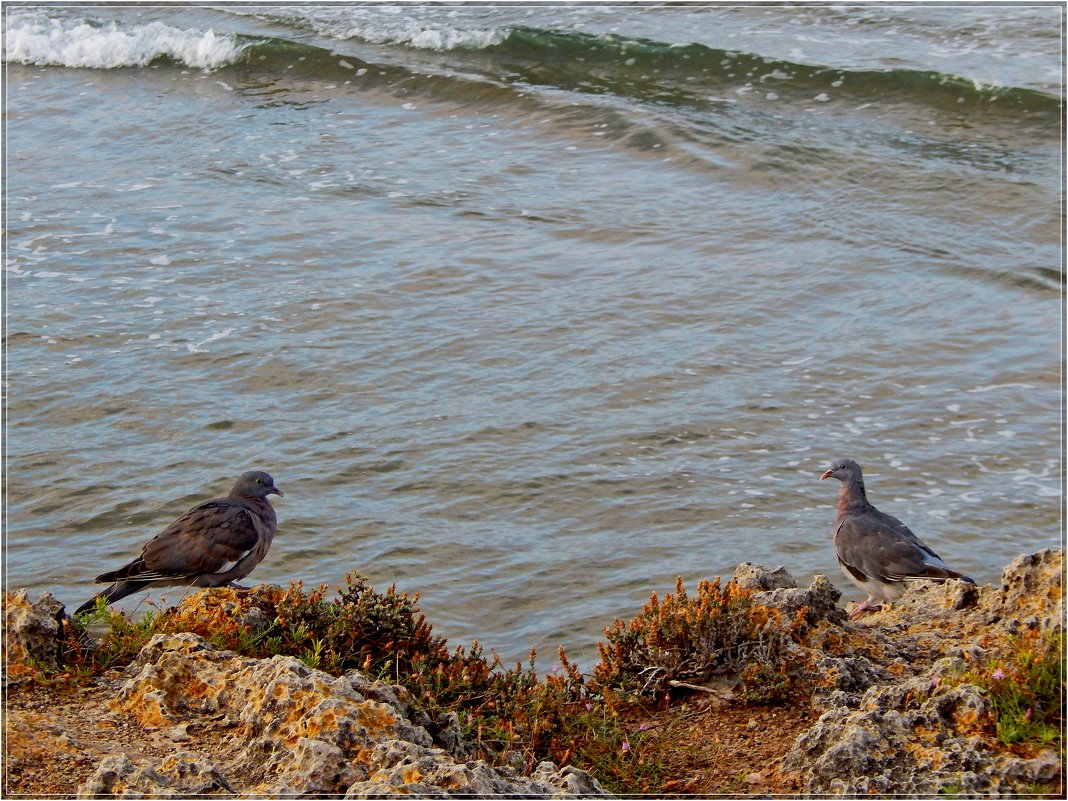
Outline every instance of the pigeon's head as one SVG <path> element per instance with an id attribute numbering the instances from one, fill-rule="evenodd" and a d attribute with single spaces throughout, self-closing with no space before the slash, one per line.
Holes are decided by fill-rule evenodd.
<path id="1" fill-rule="evenodd" d="M 273 478 L 264 471 L 248 471 L 241 475 L 234 487 L 233 494 L 262 498 L 272 494 L 283 496 L 283 492 L 275 486 Z"/>
<path id="2" fill-rule="evenodd" d="M 850 459 L 838 459 L 831 464 L 830 468 L 820 475 L 820 479 L 835 478 L 844 482 L 858 481 L 862 480 L 862 474 L 860 465 L 856 462 Z"/>

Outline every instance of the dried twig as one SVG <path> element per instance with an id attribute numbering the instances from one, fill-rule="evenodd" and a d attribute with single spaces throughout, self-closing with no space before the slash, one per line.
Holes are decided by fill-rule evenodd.
<path id="1" fill-rule="evenodd" d="M 669 680 L 668 685 L 674 688 L 679 688 L 702 692 L 714 695 L 722 700 L 729 701 L 735 700 L 736 696 L 729 692 L 725 692 L 717 688 L 709 687 L 676 680 Z"/>

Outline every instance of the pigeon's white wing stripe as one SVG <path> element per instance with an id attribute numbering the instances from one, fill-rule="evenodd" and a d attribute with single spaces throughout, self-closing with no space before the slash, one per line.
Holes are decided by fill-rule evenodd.
<path id="1" fill-rule="evenodd" d="M 249 549 L 241 554 L 237 557 L 221 566 L 213 573 L 216 575 L 225 574 L 234 568 L 251 553 L 253 549 Z"/>
<path id="2" fill-rule="evenodd" d="M 118 582 L 130 582 L 153 581 L 157 580 L 170 581 L 177 580 L 193 576 L 199 575 L 199 571 L 188 571 L 180 573 L 161 573 L 157 571 L 146 571 L 115 580 Z M 99 583 L 109 583 L 106 581 Z"/>

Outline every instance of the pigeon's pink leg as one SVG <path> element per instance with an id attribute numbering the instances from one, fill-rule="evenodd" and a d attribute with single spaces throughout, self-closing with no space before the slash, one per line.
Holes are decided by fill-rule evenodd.
<path id="1" fill-rule="evenodd" d="M 882 603 L 880 602 L 874 602 L 874 596 L 869 595 L 869 597 L 862 603 L 855 606 L 848 616 L 850 620 L 854 619 L 864 612 L 871 610 L 881 609 Z"/>

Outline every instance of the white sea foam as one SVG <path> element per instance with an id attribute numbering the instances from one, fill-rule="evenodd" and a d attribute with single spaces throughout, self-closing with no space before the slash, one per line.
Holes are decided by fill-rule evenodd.
<path id="1" fill-rule="evenodd" d="M 221 331 L 217 331 L 208 337 L 195 344 L 186 343 L 187 350 L 192 353 L 203 353 L 208 351 L 203 346 L 210 343 L 228 337 L 235 329 L 233 328 L 226 328 Z"/>
<path id="2" fill-rule="evenodd" d="M 1003 384 L 996 384 L 977 386 L 966 391 L 970 393 L 983 393 L 1005 388 L 1011 388 L 1032 389 L 1033 385 L 1026 383 L 1007 383 Z"/>
<path id="3" fill-rule="evenodd" d="M 501 43 L 507 37 L 507 32 L 496 29 L 477 30 L 440 29 L 411 26 L 397 28 L 373 26 L 366 26 L 349 31 L 348 38 L 360 38 L 370 42 L 382 44 L 403 44 L 419 49 L 446 51 L 460 48 L 481 49 Z"/>
<path id="4" fill-rule="evenodd" d="M 510 29 L 506 27 L 488 27 L 458 28 L 442 22 L 426 20 L 424 11 L 419 11 L 423 18 L 407 17 L 404 9 L 388 9 L 393 19 L 383 19 L 383 8 L 367 9 L 349 6 L 333 7 L 317 7 L 290 9 L 300 18 L 308 22 L 321 34 L 340 39 L 357 39 L 376 44 L 403 45 L 423 50 L 446 51 L 457 49 L 483 49 L 502 43 L 508 37 Z"/>
<path id="5" fill-rule="evenodd" d="M 159 57 L 169 57 L 190 67 L 211 70 L 233 62 L 243 48 L 232 35 L 217 35 L 214 31 L 184 30 L 158 22 L 121 27 L 115 23 L 93 24 L 85 20 L 55 19 L 41 13 L 11 14 L 4 40 L 4 61 L 11 63 L 102 69 L 146 65 Z"/>
<path id="6" fill-rule="evenodd" d="M 400 44 L 415 48 L 442 52 L 457 49 L 482 49 L 499 44 L 507 38 L 508 31 L 497 29 L 465 30 L 442 28 L 426 28 L 416 25 L 397 27 L 374 25 L 364 25 L 349 30 L 343 38 L 356 38 L 376 44 Z"/>

